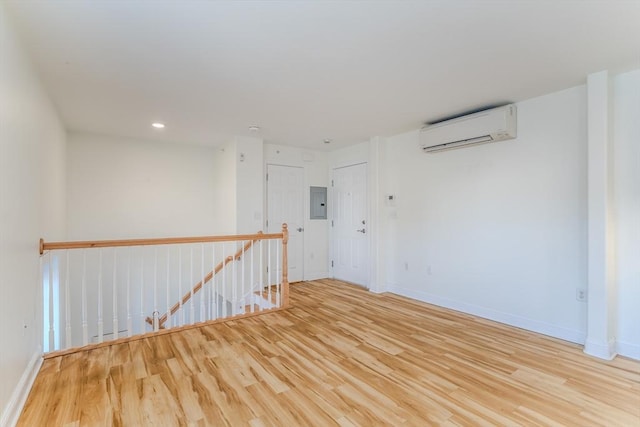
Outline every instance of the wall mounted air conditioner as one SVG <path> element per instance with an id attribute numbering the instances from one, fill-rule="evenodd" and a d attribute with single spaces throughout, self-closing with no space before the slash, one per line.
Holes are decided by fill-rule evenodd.
<path id="1" fill-rule="evenodd" d="M 517 134 L 517 113 L 515 105 L 510 104 L 505 106 L 482 111 L 429 125 L 420 130 L 420 146 L 424 152 L 435 152 L 468 146 L 506 140 L 516 138 Z"/>

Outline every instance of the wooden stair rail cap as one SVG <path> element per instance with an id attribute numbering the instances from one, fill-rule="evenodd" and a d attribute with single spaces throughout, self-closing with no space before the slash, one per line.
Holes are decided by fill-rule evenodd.
<path id="1" fill-rule="evenodd" d="M 163 245 L 197 243 L 220 242 L 251 240 L 258 240 L 279 239 L 284 237 L 283 233 L 266 233 L 259 232 L 254 234 L 215 236 L 181 237 L 169 238 L 136 239 L 114 240 L 80 241 L 60 242 L 45 242 L 40 238 L 39 248 L 41 256 L 47 250 L 70 249 L 93 248 L 136 246 Z M 286 223 L 282 228 L 286 231 Z"/>

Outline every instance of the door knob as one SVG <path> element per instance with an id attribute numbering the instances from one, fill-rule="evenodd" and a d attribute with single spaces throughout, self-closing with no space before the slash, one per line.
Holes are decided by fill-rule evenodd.
<path id="1" fill-rule="evenodd" d="M 365 234 L 363 233 L 367 233 L 366 232 L 365 228 L 361 229 L 355 231 Z"/>
<path id="2" fill-rule="evenodd" d="M 299 232 L 305 231 L 304 230 L 304 228 L 300 227 L 299 226 L 296 230 Z"/>

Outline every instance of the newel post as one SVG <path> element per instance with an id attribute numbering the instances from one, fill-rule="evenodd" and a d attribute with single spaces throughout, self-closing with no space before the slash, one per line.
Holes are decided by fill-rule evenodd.
<path id="1" fill-rule="evenodd" d="M 283 298 L 283 307 L 288 307 L 289 303 L 289 293 L 288 270 L 288 260 L 287 247 L 289 234 L 288 231 L 288 226 L 285 222 L 282 225 L 282 276 Z"/>

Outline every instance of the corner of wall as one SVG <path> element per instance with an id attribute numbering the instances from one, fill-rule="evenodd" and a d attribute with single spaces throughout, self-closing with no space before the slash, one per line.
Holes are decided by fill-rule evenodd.
<path id="1" fill-rule="evenodd" d="M 9 401 L 0 417 L 0 426 L 6 427 L 15 426 L 22 412 L 23 408 L 33 384 L 43 362 L 42 355 L 42 349 L 39 345 L 37 350 L 32 357 L 27 366 L 13 392 L 10 397 Z"/>

